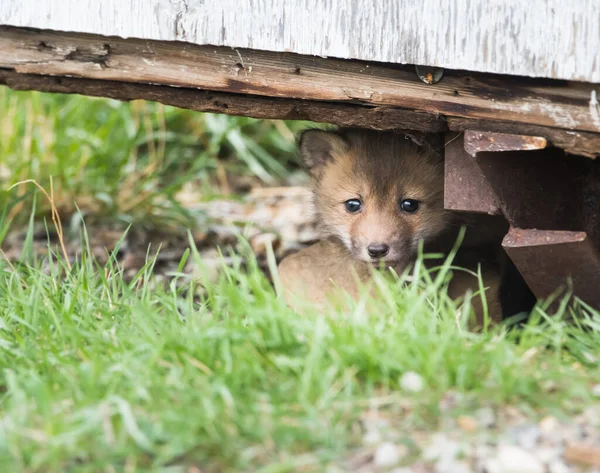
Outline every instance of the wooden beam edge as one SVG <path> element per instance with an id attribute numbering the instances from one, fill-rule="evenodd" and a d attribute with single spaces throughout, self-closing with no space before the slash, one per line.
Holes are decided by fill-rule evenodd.
<path id="1" fill-rule="evenodd" d="M 600 156 L 600 134 L 585 132 L 576 132 L 511 122 L 448 118 L 432 113 L 386 106 L 368 106 L 363 104 L 276 98 L 138 83 L 19 73 L 12 70 L 0 69 L 0 84 L 16 90 L 72 94 L 111 98 L 123 101 L 140 99 L 158 102 L 163 104 L 201 112 L 217 113 L 263 119 L 305 120 L 342 126 L 362 127 L 380 130 L 412 130 L 431 133 L 472 129 L 498 132 L 528 134 L 545 137 L 555 146 L 565 149 L 569 153 L 590 157 Z"/>
<path id="2" fill-rule="evenodd" d="M 392 107 L 371 107 L 358 104 L 276 98 L 227 93 L 205 90 L 117 81 L 112 81 L 31 74 L 24 74 L 0 68 L 0 85 L 5 85 L 14 90 L 72 94 L 110 98 L 123 101 L 129 101 L 138 99 L 152 101 L 180 108 L 203 112 L 216 113 L 262 119 L 304 120 L 350 127 L 366 127 L 378 130 L 406 129 L 432 133 L 442 132 L 448 129 L 445 119 L 424 112 L 408 110 Z"/>
<path id="3" fill-rule="evenodd" d="M 577 132 L 600 132 L 600 111 L 598 107 L 596 85 L 578 82 L 541 80 L 446 70 L 444 77 L 438 84 L 428 85 L 420 81 L 412 67 L 360 61 L 313 57 L 295 54 L 209 46 L 200 46 L 182 42 L 129 39 L 0 26 L 0 67 L 26 73 L 165 85 L 265 97 L 332 102 L 351 102 L 377 107 L 390 107 L 413 110 L 455 119 L 502 121 L 541 126 Z"/>

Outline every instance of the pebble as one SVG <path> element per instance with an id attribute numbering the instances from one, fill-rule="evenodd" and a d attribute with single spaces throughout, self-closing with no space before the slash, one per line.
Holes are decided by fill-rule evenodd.
<path id="1" fill-rule="evenodd" d="M 365 434 L 363 438 L 363 444 L 369 446 L 376 445 L 380 444 L 382 440 L 382 436 L 379 430 L 368 430 Z"/>
<path id="2" fill-rule="evenodd" d="M 412 392 L 416 393 L 422 391 L 424 385 L 424 381 L 422 377 L 418 374 L 414 372 L 410 371 L 405 373 L 404 373 L 400 379 L 400 387 L 405 391 Z"/>
<path id="3" fill-rule="evenodd" d="M 544 465 L 532 455 L 523 449 L 512 445 L 501 445 L 498 449 L 496 456 L 491 458 L 485 464 L 487 473 L 544 473 Z"/>
<path id="4" fill-rule="evenodd" d="M 476 411 L 476 418 L 479 424 L 487 428 L 490 428 L 494 426 L 496 421 L 496 417 L 494 412 L 492 408 L 487 407 L 481 408 Z"/>
<path id="5" fill-rule="evenodd" d="M 560 456 L 563 451 L 555 446 L 553 447 L 548 447 L 536 448 L 535 453 L 536 457 L 543 463 L 548 464 L 560 458 Z"/>
<path id="6" fill-rule="evenodd" d="M 554 461 L 549 463 L 548 466 L 548 472 L 551 473 L 570 473 L 571 469 L 563 462 L 560 460 L 556 460 Z"/>
<path id="7" fill-rule="evenodd" d="M 548 416 L 544 418 L 539 422 L 539 428 L 542 434 L 552 434 L 558 429 L 560 424 L 557 418 L 552 416 Z"/>
<path id="8" fill-rule="evenodd" d="M 536 421 L 518 409 L 505 407 L 495 409 L 486 407 L 458 417 L 447 415 L 448 422 L 439 422 L 437 432 L 408 432 L 404 429 L 400 429 L 392 422 L 384 429 L 380 424 L 387 418 L 375 415 L 367 416 L 368 422 L 362 423 L 364 448 L 369 456 L 361 469 L 345 470 L 359 473 L 382 471 L 397 473 L 600 473 L 600 408 L 595 405 L 586 408 L 579 414 L 565 421 L 550 415 Z M 415 444 L 420 454 L 414 463 L 408 464 L 410 449 L 397 439 L 404 439 L 410 434 L 410 442 Z M 473 429 L 477 435 L 466 435 Z"/>
<path id="9" fill-rule="evenodd" d="M 434 468 L 435 473 L 473 473 L 473 471 L 467 463 L 463 461 L 441 461 L 437 463 Z"/>
<path id="10" fill-rule="evenodd" d="M 574 444 L 569 446 L 565 449 L 564 458 L 571 462 L 573 462 L 585 465 L 600 467 L 600 447 L 583 444 Z"/>
<path id="11" fill-rule="evenodd" d="M 567 425 L 563 426 L 561 434 L 564 444 L 575 444 L 581 442 L 583 438 L 580 426 L 575 424 L 576 425 Z"/>
<path id="12" fill-rule="evenodd" d="M 407 453 L 407 448 L 404 446 L 398 446 L 390 442 L 384 442 L 375 450 L 374 461 L 375 466 L 382 468 L 388 468 L 397 464 Z"/>
<path id="13" fill-rule="evenodd" d="M 540 432 L 537 425 L 529 424 L 517 426 L 509 429 L 509 435 L 511 435 L 518 445 L 528 451 L 535 449 L 538 440 L 540 436 Z"/>
<path id="14" fill-rule="evenodd" d="M 423 452 L 423 457 L 425 460 L 446 463 L 454 461 L 455 459 L 461 451 L 461 445 L 457 442 L 449 438 L 445 435 L 441 433 L 433 435 L 429 443 L 425 448 Z"/>
<path id="15" fill-rule="evenodd" d="M 459 416 L 457 419 L 457 423 L 459 427 L 463 430 L 467 432 L 471 432 L 477 430 L 477 429 L 479 425 L 476 419 L 470 416 Z"/>

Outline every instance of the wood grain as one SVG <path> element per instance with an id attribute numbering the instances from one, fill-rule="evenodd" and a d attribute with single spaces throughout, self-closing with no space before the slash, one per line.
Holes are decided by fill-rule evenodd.
<path id="1" fill-rule="evenodd" d="M 13 71 L 0 69 L 0 83 L 16 90 L 34 90 L 48 92 L 79 94 L 100 97 L 107 97 L 124 101 L 139 99 L 155 101 L 167 105 L 203 112 L 219 113 L 263 119 L 307 120 L 322 123 L 328 123 L 341 126 L 364 127 L 380 130 L 406 129 L 427 132 L 439 132 L 447 130 L 447 125 L 444 119 L 430 114 L 390 107 L 370 107 L 356 104 L 272 98 L 181 88 L 134 83 L 24 74 Z"/>
<path id="2" fill-rule="evenodd" d="M 600 3 L 596 0 L 468 0 L 379 0 L 375 1 L 345 0 L 149 0 L 1 0 L 0 5 L 0 24 L 153 40 L 182 41 L 203 45 L 214 45 L 280 52 L 286 51 L 309 55 L 409 64 L 424 64 L 452 69 L 593 82 L 600 82 Z"/>
<path id="3" fill-rule="evenodd" d="M 157 84 L 267 97 L 366 104 L 371 106 L 404 108 L 447 117 L 501 121 L 558 128 L 567 130 L 600 132 L 600 110 L 594 85 L 584 83 L 541 81 L 501 76 L 486 76 L 448 71 L 441 82 L 433 86 L 422 83 L 411 68 L 345 60 L 316 58 L 287 53 L 277 53 L 194 45 L 184 43 L 118 39 L 87 35 L 32 31 L 0 26 L 0 67 L 24 73 L 82 77 L 83 78 Z"/>
<path id="4" fill-rule="evenodd" d="M 113 98 L 125 101 L 140 99 L 150 100 L 177 107 L 200 111 L 267 119 L 307 120 L 337 125 L 363 127 L 381 130 L 416 130 L 425 132 L 462 131 L 469 129 L 511 133 L 519 133 L 545 137 L 553 144 L 571 153 L 589 157 L 600 155 L 600 133 L 580 132 L 510 122 L 469 119 L 445 119 L 439 115 L 390 107 L 374 107 L 362 104 L 273 98 L 155 85 L 19 73 L 12 70 L 0 70 L 0 83 L 16 90 L 36 90 L 46 92 L 64 93 Z"/>

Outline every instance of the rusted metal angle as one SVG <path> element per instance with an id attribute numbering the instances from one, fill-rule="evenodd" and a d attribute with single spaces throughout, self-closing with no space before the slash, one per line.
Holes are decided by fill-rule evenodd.
<path id="1" fill-rule="evenodd" d="M 474 158 L 465 151 L 463 134 L 451 133 L 446 133 L 445 148 L 444 204 L 446 209 L 455 211 L 481 213 L 492 215 L 500 215 L 501 211 L 493 191 L 485 176 L 476 163 Z"/>
<path id="2" fill-rule="evenodd" d="M 450 210 L 491 214 L 503 214 L 513 227 L 553 230 L 586 231 L 594 241 L 600 241 L 600 165 L 594 161 L 575 156 L 566 158 L 564 152 L 557 148 L 546 148 L 547 142 L 544 137 L 467 130 L 462 137 L 451 133 L 446 134 L 445 165 L 445 207 Z"/>
<path id="3" fill-rule="evenodd" d="M 471 130 L 464 131 L 464 148 L 467 153 L 474 157 L 481 152 L 525 151 L 542 149 L 546 148 L 547 144 L 546 138 L 535 136 L 500 133 L 486 132 Z"/>
<path id="4" fill-rule="evenodd" d="M 563 151 L 556 148 L 549 148 L 543 150 L 495 153 L 491 152 L 479 152 L 475 160 L 493 191 L 497 202 L 511 226 L 517 228 L 548 230 L 585 231 L 594 242 L 600 241 L 600 164 L 580 157 L 572 157 L 566 158 Z"/>
<path id="5" fill-rule="evenodd" d="M 538 298 L 546 298 L 562 288 L 565 289 L 569 280 L 571 280 L 574 294 L 591 306 L 600 310 L 600 254 L 585 232 L 556 231 L 512 228 L 504 239 L 502 245 L 524 278 L 530 288 Z"/>
<path id="6" fill-rule="evenodd" d="M 450 210 L 498 215 L 502 213 L 501 206 L 487 177 L 478 162 L 477 158 L 478 154 L 484 152 L 489 153 L 493 152 L 520 151 L 542 149 L 547 146 L 547 141 L 544 137 L 466 130 L 462 136 L 455 133 L 446 133 L 445 160 L 445 207 Z"/>
<path id="7" fill-rule="evenodd" d="M 577 156 L 566 158 L 562 149 L 548 148 L 546 139 L 541 137 L 476 131 L 469 130 L 461 137 L 447 135 L 445 185 L 445 204 L 447 209 L 483 213 L 502 213 L 512 227 L 503 242 L 503 247 L 537 298 L 548 297 L 572 278 L 574 294 L 600 310 L 600 293 L 597 289 L 600 276 L 600 164 Z"/>

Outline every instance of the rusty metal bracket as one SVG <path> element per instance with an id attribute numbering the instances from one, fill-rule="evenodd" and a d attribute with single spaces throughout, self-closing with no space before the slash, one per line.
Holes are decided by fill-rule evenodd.
<path id="1" fill-rule="evenodd" d="M 547 140 L 543 137 L 486 132 L 468 130 L 464 132 L 464 148 L 467 153 L 474 157 L 479 153 L 484 152 L 497 152 L 516 151 L 537 150 L 546 148 L 547 144 Z"/>
<path id="2" fill-rule="evenodd" d="M 479 168 L 474 158 L 465 151 L 463 136 L 457 133 L 447 133 L 445 149 L 445 173 L 444 204 L 446 209 L 455 211 L 464 212 L 482 213 L 492 215 L 501 215 L 501 210 L 496 200 L 494 192 L 482 171 Z"/>
<path id="3" fill-rule="evenodd" d="M 538 298 L 546 298 L 565 286 L 568 279 L 572 281 L 574 293 L 592 307 L 600 308 L 600 256 L 595 246 L 584 232 L 555 231 L 539 230 L 525 230 L 512 228 L 505 238 L 502 245 L 523 276 L 529 287 Z"/>
<path id="4" fill-rule="evenodd" d="M 600 280 L 600 164 L 577 156 L 566 157 L 561 149 L 547 147 L 547 140 L 541 137 L 495 133 L 467 130 L 463 136 L 447 136 L 445 154 L 445 205 L 448 210 L 504 215 L 511 227 L 503 243 L 504 248 L 537 298 L 547 297 L 569 279 L 573 282 L 575 294 L 594 307 L 600 309 L 600 292 L 596 289 Z"/>

